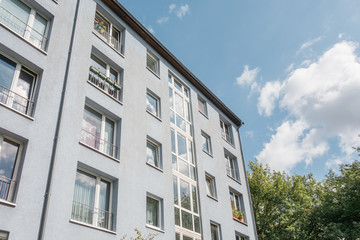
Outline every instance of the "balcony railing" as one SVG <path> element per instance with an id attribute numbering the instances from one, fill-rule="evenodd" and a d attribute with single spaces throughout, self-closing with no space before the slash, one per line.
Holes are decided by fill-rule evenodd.
<path id="1" fill-rule="evenodd" d="M 98 70 L 94 67 L 90 67 L 88 81 L 105 92 L 105 93 L 118 100 L 120 100 L 120 93 L 122 86 L 119 84 L 113 81 Z"/>
<path id="2" fill-rule="evenodd" d="M 224 139 L 230 143 L 232 143 L 232 139 L 229 133 L 223 132 L 222 133 L 222 138 Z"/>
<path id="3" fill-rule="evenodd" d="M 5 177 L 6 176 L 0 176 L 0 199 L 10 202 L 14 201 L 13 200 L 12 198 L 13 196 L 13 192 L 15 188 L 16 184 L 16 181 L 13 180 Z"/>
<path id="4" fill-rule="evenodd" d="M 101 139 L 99 135 L 97 134 L 92 133 L 85 129 L 82 129 L 80 141 L 84 144 L 98 150 L 103 153 L 112 157 L 116 158 L 119 154 L 119 149 L 112 143 L 104 139 Z"/>
<path id="5" fill-rule="evenodd" d="M 26 23 L 21 20 L 16 16 L 12 13 L 6 9 L 0 6 L 0 23 L 4 25 L 22 37 L 29 41 L 37 47 L 43 49 L 45 48 L 46 43 L 47 39 L 45 36 L 34 29 Z"/>
<path id="6" fill-rule="evenodd" d="M 114 48 L 119 52 L 121 53 L 121 42 L 120 42 L 115 38 L 110 35 L 109 32 L 104 30 L 100 25 L 95 23 L 94 26 L 94 30 L 99 33 L 102 37 L 104 37 L 107 43 Z"/>
<path id="7" fill-rule="evenodd" d="M 12 91 L 1 85 L 0 86 L 0 103 L 1 103 L 10 107 L 22 113 L 30 116 L 32 112 L 33 104 L 34 103 L 30 100 Z"/>
<path id="8" fill-rule="evenodd" d="M 113 214 L 108 211 L 107 211 L 89 206 L 85 204 L 74 201 L 72 207 L 72 214 L 71 219 L 101 228 L 107 229 L 109 230 L 113 230 L 112 224 L 113 222 Z"/>
<path id="9" fill-rule="evenodd" d="M 235 170 L 235 169 L 228 167 L 227 168 L 227 175 L 237 180 L 238 180 L 237 174 Z"/>

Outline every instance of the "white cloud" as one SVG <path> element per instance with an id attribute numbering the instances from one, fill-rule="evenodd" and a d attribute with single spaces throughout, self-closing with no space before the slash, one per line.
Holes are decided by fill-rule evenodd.
<path id="1" fill-rule="evenodd" d="M 337 161 L 328 162 L 329 166 L 340 161 L 339 159 L 348 159 L 350 155 L 355 153 L 351 146 L 357 146 L 360 130 L 360 113 L 359 109 L 360 97 L 360 61 L 355 52 L 359 43 L 344 41 L 334 45 L 314 62 L 309 62 L 307 66 L 293 70 L 281 85 L 275 82 L 266 84 L 262 90 L 258 102 L 259 112 L 266 115 L 271 113 L 277 99 L 280 108 L 288 111 L 289 115 L 295 122 L 284 121 L 272 136 L 269 142 L 264 144 L 264 148 L 257 157 L 261 161 L 269 164 L 275 169 L 289 170 L 298 163 L 303 162 L 310 164 L 315 157 L 325 154 L 328 148 L 329 138 L 338 140 L 338 146 L 345 157 L 336 157 Z"/>
<path id="2" fill-rule="evenodd" d="M 237 84 L 242 85 L 251 85 L 254 81 L 258 74 L 260 70 L 258 67 L 255 68 L 251 70 L 249 70 L 249 66 L 247 65 L 245 65 L 244 68 L 244 70 L 240 77 L 237 77 L 236 82 L 237 80 Z"/>
<path id="3" fill-rule="evenodd" d="M 150 24 L 147 28 L 151 34 L 155 34 L 155 31 L 151 25 Z"/>
<path id="4" fill-rule="evenodd" d="M 318 37 L 309 41 L 306 42 L 302 44 L 302 45 L 298 51 L 298 53 L 307 48 L 308 48 L 314 44 L 322 39 L 321 35 L 320 37 Z"/>
<path id="5" fill-rule="evenodd" d="M 341 32 L 339 35 L 338 33 L 338 38 L 341 39 L 342 39 L 343 35 Z"/>
<path id="6" fill-rule="evenodd" d="M 281 84 L 278 80 L 274 82 L 267 82 L 263 88 L 261 90 L 260 97 L 259 95 L 258 102 L 258 106 L 257 104 L 259 114 L 261 115 L 270 116 L 276 104 L 276 101 L 279 97 L 281 89 Z"/>
<path id="7" fill-rule="evenodd" d="M 163 18 L 159 18 L 157 21 L 158 24 L 162 24 L 163 23 L 168 22 L 169 18 L 170 17 L 161 17 Z"/>
<path id="8" fill-rule="evenodd" d="M 293 69 L 295 64 L 293 63 L 292 63 L 287 67 L 288 68 L 284 71 L 288 73 L 289 72 Z"/>
<path id="9" fill-rule="evenodd" d="M 181 19 L 182 18 L 191 11 L 190 10 L 190 9 L 188 4 L 184 4 L 186 5 L 181 6 L 177 9 L 176 9 L 175 13 L 177 17 Z"/>
<path id="10" fill-rule="evenodd" d="M 172 13 L 175 8 L 176 8 L 176 4 L 171 4 L 169 7 L 169 13 Z"/>
<path id="11" fill-rule="evenodd" d="M 246 130 L 245 135 L 251 138 L 253 138 L 254 134 L 254 132 L 252 131 L 247 131 Z"/>

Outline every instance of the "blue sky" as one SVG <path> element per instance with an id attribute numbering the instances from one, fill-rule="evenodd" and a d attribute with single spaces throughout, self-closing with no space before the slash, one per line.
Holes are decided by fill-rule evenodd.
<path id="1" fill-rule="evenodd" d="M 306 174 L 312 172 L 317 179 L 323 179 L 330 167 L 336 169 L 337 163 L 348 163 L 357 158 L 351 146 L 360 146 L 360 69 L 359 52 L 360 36 L 360 0 L 304 0 L 298 1 L 290 0 L 260 0 L 256 1 L 234 0 L 175 0 L 171 1 L 157 0 L 119 0 L 123 5 L 167 47 L 170 51 L 202 81 L 237 115 L 246 123 L 240 130 L 242 139 L 245 162 L 256 159 L 269 165 L 272 169 L 285 171 L 289 173 Z"/>

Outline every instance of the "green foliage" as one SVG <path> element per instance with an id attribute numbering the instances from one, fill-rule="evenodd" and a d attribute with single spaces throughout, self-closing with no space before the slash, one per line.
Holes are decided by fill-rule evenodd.
<path id="1" fill-rule="evenodd" d="M 121 238 L 120 240 L 153 240 L 156 236 L 156 234 L 149 234 L 145 236 L 143 236 L 141 232 L 136 228 L 133 230 L 136 232 L 136 236 L 134 237 L 127 238 L 127 236 L 126 235 Z"/>

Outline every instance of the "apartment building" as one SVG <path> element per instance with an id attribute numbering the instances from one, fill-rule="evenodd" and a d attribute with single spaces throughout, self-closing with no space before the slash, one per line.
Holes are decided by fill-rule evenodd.
<path id="1" fill-rule="evenodd" d="M 145 234 L 156 234 L 156 240 L 246 240 L 256 239 L 255 224 L 243 158 L 239 131 L 242 121 L 232 112 L 164 46 L 150 33 L 116 0 L 0 0 L 0 240 L 57 239 L 119 239 L 126 234 L 131 236 L 135 227 Z"/>

